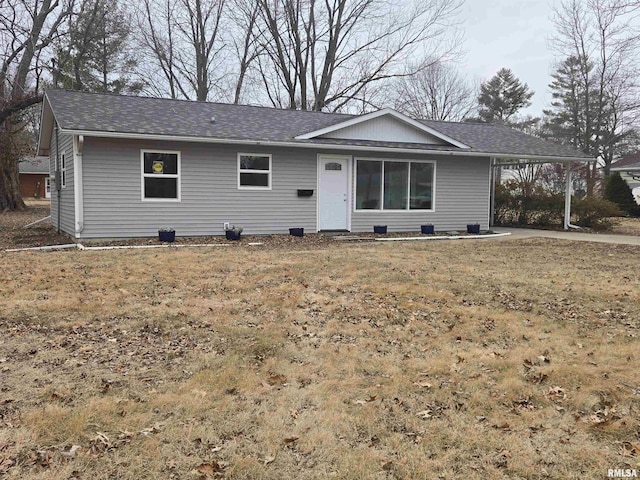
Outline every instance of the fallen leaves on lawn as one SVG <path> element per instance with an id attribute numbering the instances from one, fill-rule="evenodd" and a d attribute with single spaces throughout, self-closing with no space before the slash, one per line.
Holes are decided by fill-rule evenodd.
<path id="1" fill-rule="evenodd" d="M 354 400 L 353 403 L 357 405 L 364 405 L 371 402 L 375 401 L 377 398 L 378 397 L 374 395 L 370 395 L 368 399 L 362 400 L 363 399 Z"/>
<path id="2" fill-rule="evenodd" d="M 64 457 L 69 458 L 73 458 L 78 450 L 81 448 L 79 445 L 72 445 L 68 451 L 61 451 L 60 454 Z"/>
<path id="3" fill-rule="evenodd" d="M 422 382 L 414 382 L 413 386 L 414 385 L 423 388 L 427 389 L 432 388 L 433 385 L 431 383 L 424 381 L 420 381 Z"/>
<path id="4" fill-rule="evenodd" d="M 565 400 L 567 397 L 566 391 L 562 388 L 558 386 L 554 386 L 549 388 L 545 395 L 546 398 L 553 401 L 558 401 Z"/>
<path id="5" fill-rule="evenodd" d="M 621 456 L 628 457 L 636 457 L 640 456 L 640 443 L 628 442 L 621 442 L 621 446 L 619 452 Z"/>
<path id="6" fill-rule="evenodd" d="M 225 466 L 217 462 L 212 460 L 212 461 L 201 463 L 192 473 L 202 476 L 199 478 L 223 478 Z"/>
<path id="7" fill-rule="evenodd" d="M 273 372 L 269 372 L 269 376 L 267 380 L 268 385 L 273 386 L 282 386 L 286 385 L 287 381 L 287 377 L 283 375 L 274 373 Z"/>
<path id="8" fill-rule="evenodd" d="M 428 419 L 432 417 L 433 410 L 428 409 L 417 413 L 416 416 L 418 416 L 424 419 Z"/>

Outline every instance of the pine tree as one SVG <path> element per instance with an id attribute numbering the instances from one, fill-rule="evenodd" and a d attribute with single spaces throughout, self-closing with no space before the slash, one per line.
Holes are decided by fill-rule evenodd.
<path id="1" fill-rule="evenodd" d="M 614 172 L 608 179 L 605 189 L 605 199 L 617 204 L 621 210 L 631 215 L 637 215 L 639 210 L 632 193 L 631 189 L 618 172 Z"/>
<path id="2" fill-rule="evenodd" d="M 494 77 L 481 85 L 478 99 L 479 109 L 478 111 L 480 119 L 485 122 L 489 122 L 509 124 L 520 109 L 527 107 L 531 105 L 531 99 L 534 94 L 529 88 L 527 84 L 523 84 L 513 73 L 510 69 L 502 68 Z"/>
<path id="3" fill-rule="evenodd" d="M 129 74 L 136 68 L 137 61 L 127 48 L 130 35 L 130 25 L 125 13 L 119 7 L 117 2 L 105 0 L 84 0 L 80 5 L 78 13 L 69 22 L 69 33 L 62 44 L 58 45 L 56 63 L 57 67 L 53 84 L 69 89 L 101 92 L 122 93 L 138 93 L 144 86 L 139 82 L 131 81 Z"/>
<path id="4" fill-rule="evenodd" d="M 547 117 L 546 127 L 551 137 L 560 143 L 571 145 L 587 154 L 596 154 L 594 144 L 593 146 L 595 124 L 593 111 L 597 108 L 594 102 L 596 96 L 592 82 L 587 83 L 586 79 L 592 78 L 593 64 L 580 57 L 568 57 L 552 75 L 553 80 L 549 87 L 552 92 L 552 109 L 543 111 Z"/>

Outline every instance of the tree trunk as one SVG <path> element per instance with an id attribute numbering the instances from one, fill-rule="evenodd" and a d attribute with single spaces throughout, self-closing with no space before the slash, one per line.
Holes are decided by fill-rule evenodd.
<path id="1" fill-rule="evenodd" d="M 21 195 L 18 168 L 16 160 L 10 155 L 3 155 L 0 159 L 0 212 L 7 210 L 21 210 L 26 207 Z"/>

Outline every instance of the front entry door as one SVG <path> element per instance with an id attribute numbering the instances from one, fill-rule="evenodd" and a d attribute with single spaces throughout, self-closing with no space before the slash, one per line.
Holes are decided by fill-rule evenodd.
<path id="1" fill-rule="evenodd" d="M 320 156 L 319 161 L 319 230 L 348 230 L 348 179 L 349 157 L 326 157 Z"/>

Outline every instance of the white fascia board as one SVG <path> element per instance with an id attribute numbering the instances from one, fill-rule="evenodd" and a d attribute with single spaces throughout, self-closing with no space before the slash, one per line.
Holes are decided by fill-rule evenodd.
<path id="1" fill-rule="evenodd" d="M 300 140 L 308 140 L 320 136 L 383 116 L 388 115 L 421 131 L 429 134 L 459 148 L 466 149 L 470 147 L 448 136 L 413 119 L 405 115 L 390 108 L 386 108 L 367 114 L 327 127 L 295 137 Z"/>
<path id="2" fill-rule="evenodd" d="M 636 164 L 632 164 L 627 167 L 611 167 L 609 171 L 624 172 L 640 171 L 640 166 L 633 166 Z"/>
<path id="3" fill-rule="evenodd" d="M 446 156 L 489 157 L 513 159 L 514 158 L 524 159 L 545 160 L 552 162 L 592 162 L 596 160 L 584 157 L 566 157 L 497 153 L 460 150 L 446 151 L 426 148 L 422 149 L 410 148 L 378 147 L 373 146 L 334 144 L 310 143 L 279 141 L 270 141 L 242 139 L 231 139 L 204 137 L 176 136 L 153 134 L 146 134 L 82 130 L 60 129 L 60 133 L 89 137 L 168 141 L 202 143 L 240 145 L 279 147 L 310 148 L 320 150 L 366 151 L 370 152 L 423 154 Z"/>
<path id="4" fill-rule="evenodd" d="M 37 155 L 48 155 L 48 151 L 50 147 L 51 138 L 48 139 L 48 148 L 45 150 L 43 150 L 43 132 L 51 130 L 52 125 L 50 121 L 51 119 L 55 122 L 55 118 L 46 94 L 45 94 L 42 101 L 42 105 L 40 119 L 40 129 L 38 134 Z M 49 111 L 48 119 L 49 121 L 45 122 L 45 112 Z"/>
<path id="5" fill-rule="evenodd" d="M 51 136 L 53 135 L 53 130 L 56 124 L 60 126 L 60 123 L 58 122 L 53 109 L 46 93 L 44 93 L 40 122 L 40 130 L 38 136 L 37 155 L 48 156 L 50 155 Z M 41 145 L 42 145 L 43 131 L 45 135 L 49 135 L 48 142 L 48 149 L 43 151 Z M 48 117 L 49 122 L 45 122 L 45 110 L 51 114 Z M 44 124 L 47 128 L 42 128 Z"/>

